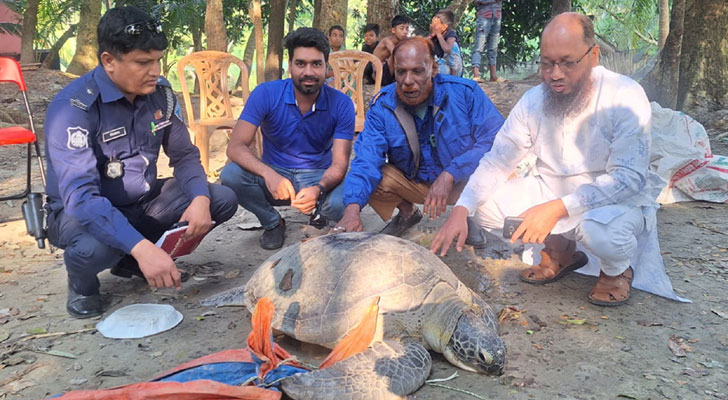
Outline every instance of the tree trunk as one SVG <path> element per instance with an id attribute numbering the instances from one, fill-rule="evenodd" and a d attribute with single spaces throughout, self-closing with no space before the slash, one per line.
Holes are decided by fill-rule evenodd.
<path id="1" fill-rule="evenodd" d="M 281 78 L 283 47 L 282 41 L 283 39 L 285 26 L 286 0 L 272 0 L 270 3 L 270 14 L 268 28 L 268 50 L 266 59 L 265 76 L 266 81 L 276 80 Z"/>
<path id="2" fill-rule="evenodd" d="M 670 20 L 670 31 L 661 53 L 659 62 L 649 74 L 644 85 L 646 91 L 650 99 L 657 102 L 664 107 L 675 109 L 677 102 L 677 95 L 678 81 L 680 69 L 681 45 L 683 41 L 685 5 L 686 0 L 673 0 L 672 13 Z"/>
<path id="3" fill-rule="evenodd" d="M 317 28 L 320 29 L 319 27 L 321 19 L 321 9 L 322 1 L 324 0 L 313 0 L 314 6 L 314 12 L 312 26 Z"/>
<path id="4" fill-rule="evenodd" d="M 680 61 L 680 68 L 677 103 L 678 110 L 691 110 L 700 104 L 706 105 L 706 101 L 714 105 L 728 105 L 728 69 L 724 66 L 728 65 L 728 3 L 724 0 L 687 0 L 685 10 L 683 43 Z"/>
<path id="5" fill-rule="evenodd" d="M 253 59 L 255 52 L 255 27 L 253 27 L 248 38 L 244 51 L 243 60 L 248 68 L 249 73 L 252 73 Z"/>
<path id="6" fill-rule="evenodd" d="M 213 50 L 227 52 L 227 39 L 223 14 L 222 0 L 207 0 L 205 19 L 205 31 L 207 43 L 207 50 Z"/>
<path id="7" fill-rule="evenodd" d="M 399 0 L 368 0 L 367 7 L 367 22 L 379 24 L 381 33 L 380 37 L 391 35 L 391 21 L 393 17 L 401 12 Z"/>
<path id="8" fill-rule="evenodd" d="M 35 63 L 34 47 L 33 46 L 35 33 L 36 35 L 37 16 L 40 0 L 28 0 L 23 18 L 22 25 L 21 49 L 20 62 L 22 64 Z"/>
<path id="9" fill-rule="evenodd" d="M 448 8 L 449 10 L 453 12 L 454 18 L 453 29 L 456 28 L 461 18 L 468 6 L 471 1 L 469 0 L 454 0 Z"/>
<path id="10" fill-rule="evenodd" d="M 347 24 L 347 18 L 348 0 L 320 0 L 320 9 L 318 13 L 318 19 L 314 15 L 314 27 L 328 34 L 328 29 L 333 25 L 339 25 L 346 28 Z"/>
<path id="11" fill-rule="evenodd" d="M 670 17 L 669 0 L 659 0 L 659 23 L 658 46 L 661 50 L 665 45 L 670 29 L 669 30 L 670 21 Z"/>
<path id="12" fill-rule="evenodd" d="M 571 0 L 553 0 L 552 5 L 552 16 L 555 16 L 562 13 L 571 11 Z"/>
<path id="13" fill-rule="evenodd" d="M 289 11 L 288 32 L 292 32 L 294 29 L 295 20 L 296 16 L 296 7 L 297 1 L 295 0 L 290 0 L 289 9 Z"/>
<path id="14" fill-rule="evenodd" d="M 257 85 L 265 81 L 264 66 L 264 54 L 263 31 L 263 27 L 261 13 L 261 5 L 260 0 L 251 0 L 251 9 L 250 13 L 255 28 L 256 58 L 256 71 Z"/>
<path id="15" fill-rule="evenodd" d="M 59 57 L 59 51 L 67 41 L 69 39 L 74 36 L 75 32 L 76 32 L 77 24 L 72 24 L 62 35 L 51 48 L 42 65 L 43 68 L 50 68 Z"/>
<path id="16" fill-rule="evenodd" d="M 97 26 L 101 17 L 101 0 L 93 0 L 81 2 L 80 13 L 78 27 L 78 34 L 76 42 L 76 51 L 72 60 L 68 67 L 66 72 L 77 75 L 81 75 L 91 70 L 98 64 L 97 53 L 98 49 L 97 38 Z"/>

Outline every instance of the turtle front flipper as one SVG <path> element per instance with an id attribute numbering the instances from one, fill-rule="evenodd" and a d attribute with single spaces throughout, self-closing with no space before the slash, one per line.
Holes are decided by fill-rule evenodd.
<path id="1" fill-rule="evenodd" d="M 245 306 L 244 299 L 244 287 L 240 286 L 211 296 L 201 301 L 200 304 L 203 306 L 213 306 L 217 307 L 230 306 Z"/>
<path id="2" fill-rule="evenodd" d="M 293 399 L 301 400 L 310 399 L 325 400 L 356 399 L 369 400 L 402 399 L 422 386 L 430 372 L 432 362 L 430 354 L 420 343 L 403 343 L 396 341 L 374 342 L 371 347 L 362 352 L 340 361 L 328 368 L 291 376 L 282 381 L 282 390 Z"/>

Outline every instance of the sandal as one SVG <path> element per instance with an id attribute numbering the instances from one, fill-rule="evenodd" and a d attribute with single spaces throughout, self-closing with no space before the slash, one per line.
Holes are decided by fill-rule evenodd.
<path id="1" fill-rule="evenodd" d="M 588 258 L 585 253 L 578 251 L 574 251 L 570 259 L 571 263 L 565 266 L 552 258 L 548 251 L 542 249 L 541 254 L 541 264 L 530 267 L 521 272 L 520 279 L 525 282 L 533 284 L 544 284 L 557 281 L 570 272 L 578 269 L 587 264 Z"/>
<path id="2" fill-rule="evenodd" d="M 423 213 L 415 206 L 413 214 L 408 217 L 404 217 L 398 213 L 380 232 L 380 233 L 389 235 L 399 237 L 406 231 L 418 223 L 423 217 Z"/>
<path id="3" fill-rule="evenodd" d="M 616 276 L 609 276 L 601 272 L 596 284 L 588 298 L 590 303 L 601 306 L 617 306 L 626 302 L 630 297 L 631 289 L 631 285 L 634 273 L 631 266 L 621 274 Z"/>

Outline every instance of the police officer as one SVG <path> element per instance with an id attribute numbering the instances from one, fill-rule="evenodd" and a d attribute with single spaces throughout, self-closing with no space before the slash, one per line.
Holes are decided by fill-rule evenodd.
<path id="1" fill-rule="evenodd" d="M 168 43 L 160 24 L 136 7 L 121 7 L 108 10 L 98 25 L 98 57 L 101 65 L 71 83 L 54 98 L 49 107 L 45 123 L 48 176 L 46 190 L 49 199 L 48 236 L 51 244 L 65 249 L 64 258 L 69 280 L 67 310 L 73 317 L 86 318 L 102 314 L 108 306 L 105 296 L 100 295 L 97 273 L 110 267 L 115 275 L 129 277 L 135 275 L 145 278 L 151 287 L 181 287 L 181 276 L 170 256 L 153 244 L 173 223 L 184 222 L 188 223 L 187 237 L 199 236 L 232 217 L 237 208 L 236 196 L 229 188 L 208 183 L 199 158 L 199 151 L 191 142 L 169 83 L 160 76 L 160 60 Z M 162 146 L 174 170 L 174 178 L 157 180 L 156 163 Z"/>

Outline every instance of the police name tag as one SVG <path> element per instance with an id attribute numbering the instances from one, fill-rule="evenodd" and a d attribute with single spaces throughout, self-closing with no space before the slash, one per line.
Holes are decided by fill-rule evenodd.
<path id="1" fill-rule="evenodd" d="M 102 133 L 102 139 L 104 143 L 126 136 L 127 134 L 125 127 L 119 127 L 114 129 L 113 129 L 106 132 Z"/>
<path id="2" fill-rule="evenodd" d="M 156 134 L 156 132 L 167 127 L 171 125 L 173 123 L 169 120 L 166 120 L 157 124 L 153 122 L 151 122 L 151 132 L 155 134 Z"/>

